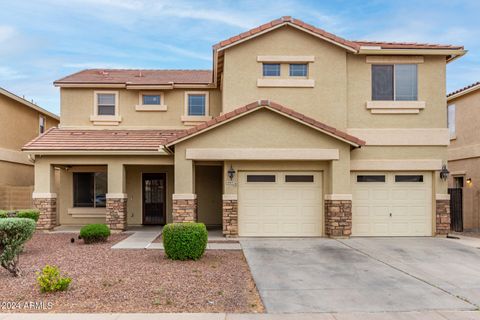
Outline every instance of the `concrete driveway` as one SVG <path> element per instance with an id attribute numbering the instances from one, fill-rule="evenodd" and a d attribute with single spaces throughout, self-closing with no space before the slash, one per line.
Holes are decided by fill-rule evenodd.
<path id="1" fill-rule="evenodd" d="M 319 239 L 245 239 L 241 241 L 244 252 L 261 296 L 268 313 L 324 312 L 371 312 L 394 311 L 448 310 L 476 310 L 480 302 L 480 250 L 474 247 L 465 246 L 449 239 L 431 238 L 356 238 L 344 240 Z"/>

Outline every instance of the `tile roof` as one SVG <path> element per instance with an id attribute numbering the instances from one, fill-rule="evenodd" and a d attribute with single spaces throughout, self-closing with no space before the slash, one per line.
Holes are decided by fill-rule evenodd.
<path id="1" fill-rule="evenodd" d="M 35 150 L 68 150 L 72 151 L 91 150 L 122 151 L 126 150 L 147 151 L 158 151 L 159 147 L 164 144 L 166 140 L 184 130 L 79 130 L 52 128 L 43 134 L 26 144 L 22 150 L 32 151 Z"/>
<path id="2" fill-rule="evenodd" d="M 291 118 L 331 135 L 335 137 L 346 141 L 351 144 L 359 146 L 365 145 L 365 141 L 316 120 L 272 101 L 266 100 L 259 100 L 219 116 L 218 116 L 207 122 L 196 126 L 182 132 L 180 132 L 166 140 L 165 145 L 170 146 L 175 144 L 188 138 L 208 130 L 215 126 L 226 123 L 238 117 L 249 113 L 250 111 L 257 110 L 264 108 L 270 109 Z"/>
<path id="3" fill-rule="evenodd" d="M 450 97 L 454 95 L 456 95 L 474 87 L 479 86 L 478 90 L 479 88 L 480 90 L 480 81 L 479 81 L 464 87 L 455 91 L 451 92 L 452 93 L 447 94 L 447 98 Z"/>
<path id="4" fill-rule="evenodd" d="M 208 84 L 212 82 L 212 70 L 152 70 L 130 69 L 88 69 L 73 74 L 53 82 L 56 84 L 81 83 L 86 83 L 93 84 L 98 83 L 144 85 L 167 85 L 172 83 L 181 84 Z"/>
<path id="5" fill-rule="evenodd" d="M 274 20 L 252 29 L 222 41 L 212 47 L 217 50 L 235 43 L 239 42 L 244 39 L 264 32 L 267 30 L 272 29 L 280 25 L 288 23 L 301 28 L 339 44 L 350 48 L 356 52 L 361 46 L 379 46 L 383 49 L 463 49 L 463 46 L 457 46 L 437 44 L 406 42 L 391 42 L 369 41 L 354 41 L 345 39 L 297 19 L 285 15 L 284 17 Z"/>

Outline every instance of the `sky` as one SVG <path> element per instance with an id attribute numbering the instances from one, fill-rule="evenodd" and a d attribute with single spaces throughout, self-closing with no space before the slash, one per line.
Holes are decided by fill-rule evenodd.
<path id="1" fill-rule="evenodd" d="M 205 1 L 177 0 L 173 1 L 151 0 L 0 0 L 0 86 L 39 105 L 48 110 L 58 114 L 60 105 L 59 89 L 53 86 L 53 81 L 83 69 L 94 68 L 194 69 L 212 69 L 212 45 L 220 41 L 269 21 L 285 15 L 289 15 L 350 40 L 410 41 L 462 45 L 469 51 L 467 55 L 447 65 L 447 93 L 480 80 L 480 0 L 432 0 L 373 1 L 363 0 L 339 1 L 253 0 L 242 1 L 214 0 Z"/>

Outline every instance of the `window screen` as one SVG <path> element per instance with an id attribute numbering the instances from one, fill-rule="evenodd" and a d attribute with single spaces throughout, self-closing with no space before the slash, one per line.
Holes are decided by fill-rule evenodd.
<path id="1" fill-rule="evenodd" d="M 395 100 L 404 101 L 413 101 L 417 100 L 417 65 L 411 64 L 399 64 L 395 66 Z"/>
<path id="2" fill-rule="evenodd" d="M 423 182 L 423 175 L 395 175 L 395 182 Z"/>
<path id="3" fill-rule="evenodd" d="M 299 76 L 302 77 L 306 77 L 308 68 L 307 69 L 307 64 L 290 64 L 289 73 L 290 76 L 295 77 Z"/>
<path id="4" fill-rule="evenodd" d="M 105 172 L 99 172 L 95 173 L 87 172 L 75 172 L 73 175 L 73 182 L 74 184 L 73 189 L 74 207 L 106 207 L 107 180 L 107 176 Z"/>
<path id="5" fill-rule="evenodd" d="M 98 115 L 115 115 L 115 94 L 99 94 L 98 93 L 97 98 Z"/>
<path id="6" fill-rule="evenodd" d="M 160 95 L 143 95 L 143 105 L 160 105 L 161 103 Z"/>
<path id="7" fill-rule="evenodd" d="M 372 100 L 394 100 L 393 80 L 394 81 L 393 75 L 394 75 L 394 65 L 372 65 Z"/>
<path id="8" fill-rule="evenodd" d="M 450 138 L 454 138 L 456 133 L 456 126 L 455 128 L 456 123 L 455 116 L 455 112 L 456 108 L 454 104 L 452 105 L 448 105 L 447 110 L 447 117 L 448 127 L 450 135 Z"/>
<path id="9" fill-rule="evenodd" d="M 314 176 L 312 175 L 286 175 L 285 178 L 285 182 L 314 182 Z"/>
<path id="10" fill-rule="evenodd" d="M 280 64 L 263 64 L 263 76 L 280 76 Z"/>
<path id="11" fill-rule="evenodd" d="M 357 175 L 357 182 L 385 182 L 385 175 Z"/>
<path id="12" fill-rule="evenodd" d="M 198 95 L 192 94 L 188 96 L 188 115 L 193 116 L 204 116 L 205 114 L 205 108 L 206 96 L 203 94 Z"/>
<path id="13" fill-rule="evenodd" d="M 247 182 L 275 182 L 276 180 L 276 179 L 275 175 L 247 175 Z"/>

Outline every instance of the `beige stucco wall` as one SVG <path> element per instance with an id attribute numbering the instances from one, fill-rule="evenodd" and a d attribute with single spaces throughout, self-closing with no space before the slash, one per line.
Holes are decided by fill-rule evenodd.
<path id="1" fill-rule="evenodd" d="M 347 102 L 348 110 L 347 108 L 348 119 L 347 123 L 349 128 L 446 128 L 446 115 L 445 111 L 446 99 L 446 62 L 445 57 L 439 56 L 424 56 L 424 63 L 418 63 L 418 101 L 426 101 L 426 107 L 417 114 L 372 114 L 366 107 L 366 102 L 371 100 L 372 87 L 371 80 L 371 64 L 366 64 L 366 57 L 362 55 L 355 55 L 347 54 L 348 78 L 347 85 L 348 95 Z"/>
<path id="2" fill-rule="evenodd" d="M 175 165 L 178 172 L 175 182 L 175 193 L 194 193 L 192 175 L 185 172 L 182 168 L 190 168 L 192 161 L 185 159 L 186 148 L 291 148 L 293 153 L 296 148 L 312 148 L 339 149 L 340 160 L 331 161 L 330 170 L 334 171 L 333 178 L 327 180 L 326 192 L 333 193 L 350 193 L 350 145 L 347 144 L 269 110 L 259 110 L 233 121 L 226 125 L 211 130 L 203 134 L 180 143 L 175 146 Z M 278 161 L 274 164 L 281 167 L 282 163 L 289 164 L 288 170 L 301 170 L 308 162 L 297 162 L 293 167 L 289 161 Z M 254 161 L 261 168 L 265 168 L 263 161 Z M 226 193 L 230 192 L 227 187 Z"/>
<path id="3" fill-rule="evenodd" d="M 451 140 L 450 148 L 455 148 L 464 147 L 469 145 L 480 144 L 478 132 L 480 132 L 480 89 L 471 93 L 459 97 L 459 98 L 448 101 L 448 105 L 454 104 L 456 111 L 455 118 L 456 116 L 456 139 Z"/>
<path id="4" fill-rule="evenodd" d="M 168 129 L 183 128 L 184 125 L 180 118 L 184 115 L 185 97 L 185 91 L 209 91 L 209 107 L 211 116 L 219 116 L 221 109 L 221 95 L 219 90 L 213 89 L 208 90 L 198 89 L 193 89 L 153 90 L 156 92 L 164 92 L 164 102 L 167 106 L 167 111 L 153 111 L 148 112 L 135 110 L 135 106 L 139 104 L 139 98 L 140 92 L 148 92 L 143 90 L 109 89 L 73 88 L 61 88 L 60 92 L 61 100 L 61 127 L 86 127 L 99 129 L 144 128 L 161 128 Z M 118 126 L 94 126 L 89 117 L 94 114 L 94 91 L 118 91 L 119 115 L 123 118 Z"/>
<path id="5" fill-rule="evenodd" d="M 223 167 L 216 165 L 195 165 L 195 188 L 197 196 L 198 213 L 198 222 L 202 222 L 208 225 L 222 225 L 222 193 L 223 185 L 222 181 L 223 173 Z"/>
<path id="6" fill-rule="evenodd" d="M 233 47 L 225 51 L 223 82 L 223 107 L 226 112 L 236 108 L 260 99 L 269 99 L 338 128 L 346 128 L 346 74 L 347 70 L 345 50 L 291 27 L 284 27 Z M 309 64 L 309 78 L 315 80 L 315 86 L 311 88 L 257 88 L 257 79 L 262 78 L 262 63 L 257 61 L 258 55 L 307 56 L 315 56 L 315 62 Z M 288 78 L 288 70 L 285 66 L 282 70 L 282 78 Z"/>
<path id="7" fill-rule="evenodd" d="M 34 171 L 33 166 L 3 161 L 0 161 L 0 186 L 32 186 L 34 182 Z"/>

